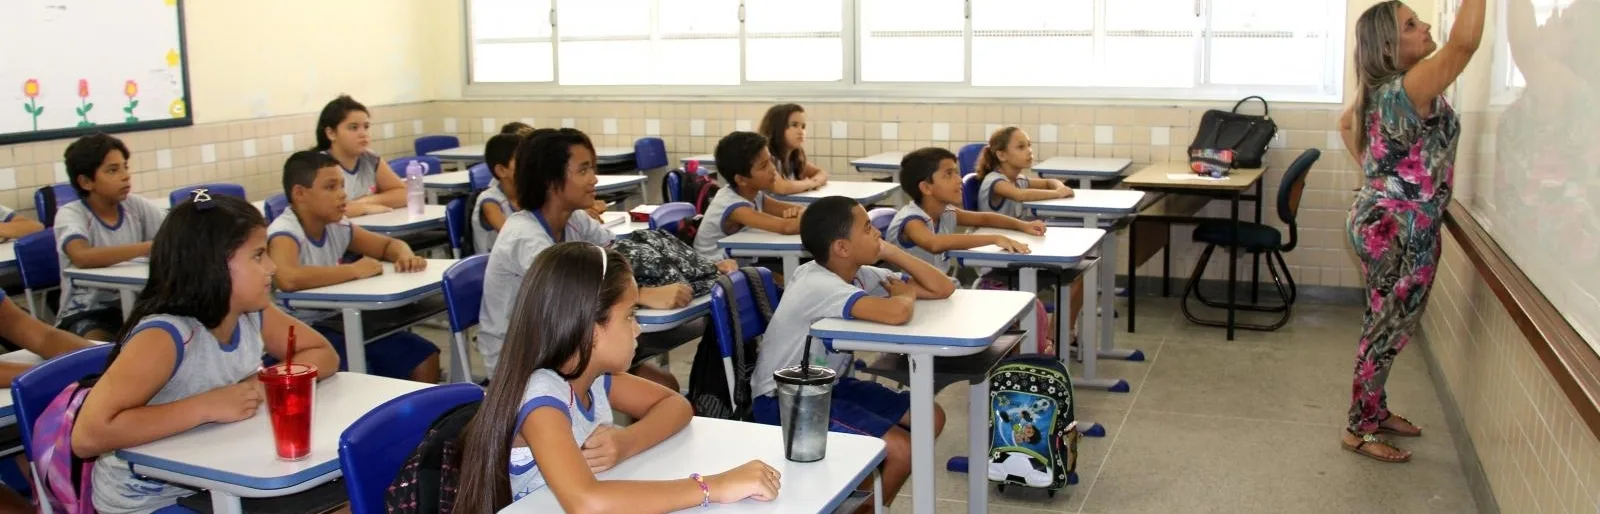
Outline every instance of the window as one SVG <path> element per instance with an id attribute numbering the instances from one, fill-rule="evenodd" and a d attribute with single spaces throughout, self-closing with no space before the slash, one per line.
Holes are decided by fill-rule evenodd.
<path id="1" fill-rule="evenodd" d="M 1081 97 L 1116 96 L 1192 98 L 1234 98 L 1249 93 L 1301 100 L 1338 101 L 1344 66 L 1345 0 L 466 0 L 471 7 L 472 79 L 474 83 L 543 83 L 549 86 L 593 86 L 573 94 L 691 93 L 649 86 L 696 86 L 692 94 L 748 94 L 843 95 Z"/>

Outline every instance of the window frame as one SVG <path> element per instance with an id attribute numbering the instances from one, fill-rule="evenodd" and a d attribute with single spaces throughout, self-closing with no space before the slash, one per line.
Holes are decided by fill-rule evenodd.
<path id="1" fill-rule="evenodd" d="M 468 99 L 511 99 L 544 98 L 579 101 L 590 100 L 633 100 L 640 101 L 698 99 L 721 101 L 771 101 L 774 97 L 797 101 L 927 101 L 931 102 L 1035 100 L 1050 103 L 1068 103 L 1085 100 L 1113 100 L 1180 103 L 1232 100 L 1256 94 L 1278 103 L 1337 104 L 1344 102 L 1346 26 L 1348 0 L 1329 0 L 1327 19 L 1339 21 L 1337 31 L 1330 27 L 1324 40 L 1327 54 L 1341 57 L 1324 60 L 1324 83 L 1314 86 L 1283 86 L 1208 84 L 1212 0 L 1196 0 L 1196 7 L 1204 10 L 1206 17 L 1196 48 L 1196 87 L 1033 86 L 972 86 L 972 29 L 970 0 L 966 9 L 963 81 L 958 83 L 861 82 L 858 26 L 862 0 L 842 0 L 841 50 L 844 70 L 839 81 L 747 81 L 745 55 L 747 44 L 743 1 L 739 2 L 740 85 L 636 85 L 582 86 L 560 85 L 560 24 L 552 21 L 552 82 L 484 83 L 473 81 L 474 49 L 477 43 L 472 33 L 472 0 L 461 0 L 463 7 L 463 96 Z M 1096 33 L 1104 31 L 1103 7 L 1096 1 Z M 552 0 L 551 9 L 558 10 L 557 0 Z"/>

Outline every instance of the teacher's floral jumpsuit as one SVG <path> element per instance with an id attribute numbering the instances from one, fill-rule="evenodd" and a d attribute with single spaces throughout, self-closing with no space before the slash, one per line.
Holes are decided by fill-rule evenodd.
<path id="1" fill-rule="evenodd" d="M 1441 218 L 1452 193 L 1453 171 L 1460 126 L 1456 114 L 1442 96 L 1435 98 L 1431 116 L 1423 119 L 1413 107 L 1402 86 L 1403 75 L 1375 89 L 1371 100 L 1366 134 L 1368 149 L 1362 160 L 1365 180 L 1347 219 L 1347 229 L 1365 277 L 1367 307 L 1355 366 L 1348 430 L 1357 435 L 1376 433 L 1379 423 L 1389 417 L 1384 386 L 1394 357 L 1408 344 L 1432 286 L 1441 249 Z"/>

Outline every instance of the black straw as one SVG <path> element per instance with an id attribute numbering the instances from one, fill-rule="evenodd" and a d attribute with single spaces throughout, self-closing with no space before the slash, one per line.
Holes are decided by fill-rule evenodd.
<path id="1" fill-rule="evenodd" d="M 806 338 L 800 365 L 801 369 L 801 381 L 795 386 L 795 392 L 791 397 L 790 421 L 785 439 L 786 458 L 793 459 L 792 446 L 796 427 L 800 421 L 798 417 L 798 408 L 802 399 L 803 385 L 809 375 L 810 347 L 812 336 L 808 335 Z"/>

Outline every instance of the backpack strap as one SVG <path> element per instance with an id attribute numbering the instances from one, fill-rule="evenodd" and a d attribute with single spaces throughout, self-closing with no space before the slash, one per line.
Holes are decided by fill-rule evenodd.
<path id="1" fill-rule="evenodd" d="M 745 267 L 740 270 L 746 277 L 759 310 L 763 317 L 763 322 L 768 322 L 772 319 L 773 311 L 772 303 L 770 299 L 767 295 L 768 292 L 761 274 L 756 267 Z"/>
<path id="2" fill-rule="evenodd" d="M 701 183 L 698 189 L 695 206 L 697 214 L 703 214 L 709 206 L 709 201 L 711 200 L 712 192 L 717 186 L 715 182 L 707 180 Z"/>

